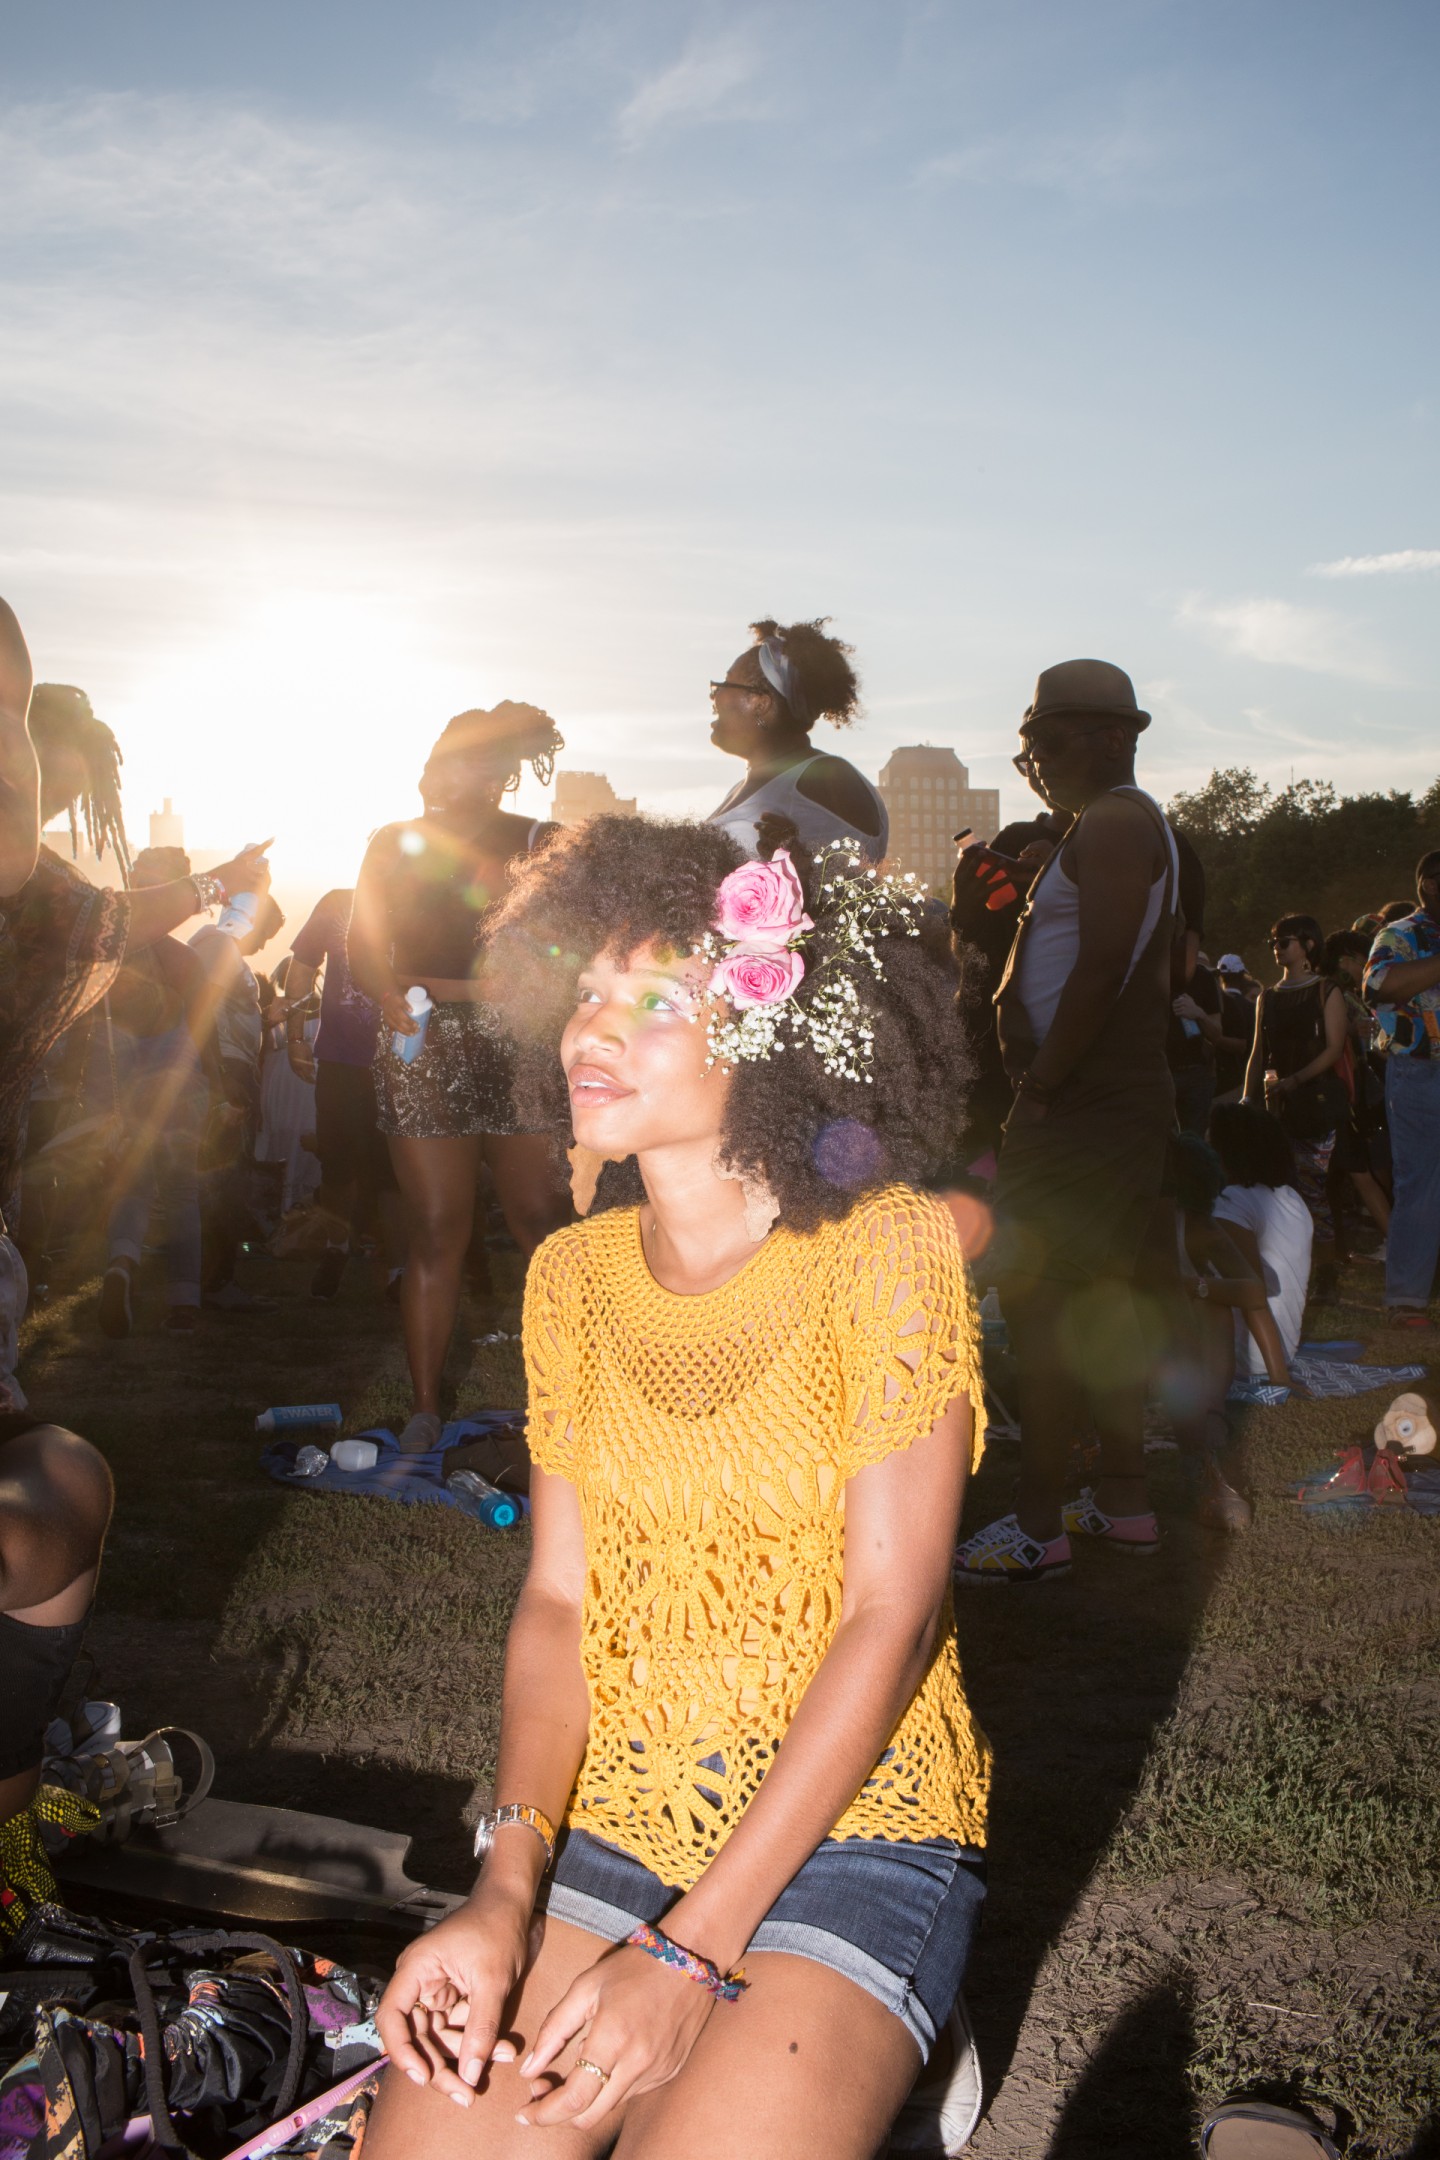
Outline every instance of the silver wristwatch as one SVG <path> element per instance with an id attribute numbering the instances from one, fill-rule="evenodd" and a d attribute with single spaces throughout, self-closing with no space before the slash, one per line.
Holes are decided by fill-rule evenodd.
<path id="1" fill-rule="evenodd" d="M 512 1824 L 526 1827 L 540 1839 L 545 1848 L 547 1868 L 553 1862 L 555 1847 L 555 1830 L 547 1817 L 539 1810 L 527 1805 L 510 1803 L 492 1812 L 482 1813 L 476 1824 L 473 1849 L 474 1857 L 482 1862 L 488 1857 L 497 1831 Z"/>

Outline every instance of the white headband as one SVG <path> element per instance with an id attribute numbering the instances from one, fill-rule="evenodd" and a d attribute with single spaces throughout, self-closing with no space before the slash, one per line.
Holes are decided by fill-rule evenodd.
<path id="1" fill-rule="evenodd" d="M 796 721 L 803 727 L 810 725 L 811 716 L 799 688 L 795 669 L 778 638 L 766 638 L 757 647 L 760 669 L 774 692 L 787 703 Z"/>

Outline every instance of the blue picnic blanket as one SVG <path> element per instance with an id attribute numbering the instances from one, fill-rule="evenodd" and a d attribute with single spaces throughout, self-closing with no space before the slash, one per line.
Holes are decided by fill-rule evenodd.
<path id="1" fill-rule="evenodd" d="M 454 1507 L 478 1518 L 478 1504 L 471 1496 L 449 1490 L 445 1484 L 444 1458 L 449 1451 L 460 1444 L 505 1431 L 524 1431 L 524 1412 L 517 1410 L 491 1410 L 451 1421 L 444 1426 L 438 1447 L 423 1453 L 400 1453 L 397 1436 L 388 1428 L 370 1428 L 352 1437 L 376 1441 L 380 1451 L 375 1465 L 367 1471 L 347 1472 L 332 1464 L 313 1476 L 297 1473 L 294 1463 L 301 1447 L 309 1443 L 304 1433 L 272 1442 L 262 1453 L 261 1464 L 272 1478 L 293 1488 L 317 1492 L 380 1497 L 405 1503 Z M 529 1514 L 529 1500 L 521 1499 L 522 1512 Z"/>
<path id="2" fill-rule="evenodd" d="M 1396 1393 L 1425 1376 L 1425 1366 L 1375 1367 L 1308 1355 L 1303 1351 L 1291 1363 L 1292 1378 L 1304 1382 L 1314 1396 L 1321 1399 L 1345 1399 L 1384 1388 Z M 1236 1377 L 1227 1399 L 1232 1403 L 1274 1407 L 1288 1400 L 1292 1390 L 1260 1377 Z"/>

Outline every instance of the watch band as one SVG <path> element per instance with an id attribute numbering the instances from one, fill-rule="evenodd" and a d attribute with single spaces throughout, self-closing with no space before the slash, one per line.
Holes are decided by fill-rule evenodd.
<path id="1" fill-rule="evenodd" d="M 473 1849 L 475 1859 L 483 1861 L 489 1855 L 497 1830 L 514 1825 L 524 1826 L 538 1836 L 545 1848 L 547 1867 L 553 1863 L 556 1837 L 554 1827 L 542 1811 L 525 1804 L 510 1803 L 492 1812 L 481 1815 L 477 1822 Z"/>

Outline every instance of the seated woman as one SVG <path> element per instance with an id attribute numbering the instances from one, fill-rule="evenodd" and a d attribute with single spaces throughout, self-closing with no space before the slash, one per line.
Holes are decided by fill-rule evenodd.
<path id="1" fill-rule="evenodd" d="M 710 738 L 717 748 L 747 760 L 747 772 L 708 820 L 732 836 L 748 856 L 755 856 L 792 834 L 814 851 L 837 839 L 849 840 L 870 862 L 879 863 L 888 851 L 888 813 L 876 787 L 846 759 L 814 751 L 809 736 L 821 717 L 838 727 L 851 725 L 858 709 L 859 683 L 849 658 L 853 648 L 826 633 L 823 619 L 784 626 L 766 618 L 751 625 L 755 640 L 710 687 L 714 716 Z"/>
<path id="2" fill-rule="evenodd" d="M 535 1551 L 509 1639 L 494 1813 L 481 1819 L 482 1872 L 467 1904 L 404 1952 L 378 2016 L 392 2060 L 367 2137 L 366 2160 L 548 2153 L 871 2156 L 955 2008 L 982 1897 L 988 1752 L 965 1704 L 949 1592 L 950 1552 L 983 1414 L 975 1310 L 951 1217 L 920 1185 L 951 1148 L 962 1053 L 948 978 L 921 947 L 915 903 L 834 859 L 801 882 L 785 854 L 751 863 L 714 827 L 602 817 L 564 834 L 522 867 L 491 932 L 491 991 L 513 1026 L 539 1032 L 530 1085 L 559 1133 L 575 1141 L 576 1202 L 591 1213 L 540 1247 L 525 1290 Z"/>
<path id="3" fill-rule="evenodd" d="M 1244 1256 L 1228 1227 L 1213 1214 L 1226 1182 L 1226 1172 L 1216 1152 L 1196 1135 L 1182 1132 L 1172 1136 L 1165 1185 L 1175 1204 L 1173 1234 L 1164 1211 L 1157 1211 L 1157 1236 L 1145 1255 L 1145 1278 L 1153 1290 L 1152 1311 L 1160 1327 L 1155 1359 L 1156 1384 L 1196 1491 L 1196 1518 L 1207 1528 L 1230 1532 L 1250 1528 L 1254 1511 L 1224 1474 L 1230 1435 L 1224 1406 L 1236 1371 L 1236 1335 L 1249 1330 L 1269 1379 L 1287 1388 L 1293 1385 L 1260 1268 Z M 1244 1317 L 1245 1329 L 1237 1329 L 1231 1316 Z"/>
<path id="4" fill-rule="evenodd" d="M 40 1838 L 36 1811 L 45 1729 L 55 1716 L 88 1622 L 113 1503 L 111 1472 L 99 1452 L 78 1435 L 26 1414 L 0 1415 L 0 1698 L 5 1705 L 0 1724 L 0 1943 L 15 1937 L 36 1906 L 56 1899 L 55 1886 Z"/>
<path id="5" fill-rule="evenodd" d="M 1211 1140 L 1224 1166 L 1227 1181 L 1212 1211 L 1266 1287 L 1268 1308 L 1278 1330 L 1285 1366 L 1292 1362 L 1300 1345 L 1311 1258 L 1312 1216 L 1298 1190 L 1289 1139 L 1277 1119 L 1249 1104 L 1221 1106 L 1212 1113 Z M 1273 1348 L 1256 1333 L 1252 1318 L 1237 1311 L 1235 1325 L 1236 1366 L 1241 1375 L 1273 1377 Z"/>

